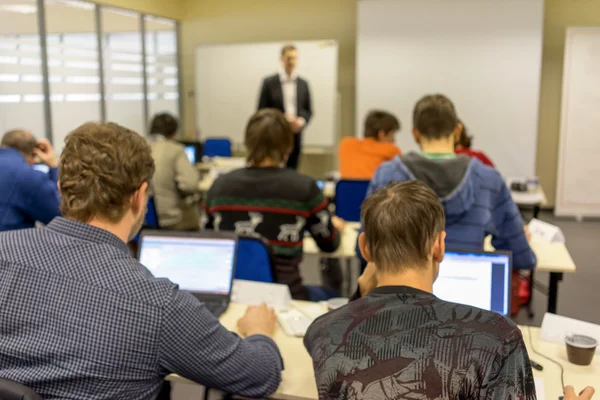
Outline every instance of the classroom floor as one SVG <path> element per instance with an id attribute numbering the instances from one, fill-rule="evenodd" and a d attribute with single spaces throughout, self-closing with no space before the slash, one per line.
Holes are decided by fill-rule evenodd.
<path id="1" fill-rule="evenodd" d="M 541 212 L 540 219 L 559 226 L 564 232 L 567 242 L 567 246 L 577 268 L 577 272 L 573 274 L 564 274 L 564 279 L 559 285 L 558 314 L 590 322 L 600 324 L 600 312 L 597 306 L 600 302 L 600 291 L 597 287 L 600 283 L 600 255 L 595 251 L 600 243 L 600 221 L 590 221 L 578 222 L 571 220 L 555 218 L 550 212 Z M 524 309 L 515 319 L 517 323 L 535 326 L 540 326 L 544 314 L 547 308 L 547 296 L 535 290 L 533 300 L 533 310 L 535 314 L 534 319 L 530 321 Z M 320 284 L 318 257 L 314 256 L 305 256 L 301 269 L 302 276 L 307 284 Z M 547 288 L 550 274 L 541 272 L 536 274 L 535 280 Z M 359 267 L 355 264 L 355 268 Z"/>

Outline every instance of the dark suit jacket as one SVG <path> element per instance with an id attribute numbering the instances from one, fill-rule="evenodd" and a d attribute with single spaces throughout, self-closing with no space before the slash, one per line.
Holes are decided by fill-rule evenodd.
<path id="1" fill-rule="evenodd" d="M 279 74 L 276 74 L 266 77 L 263 81 L 259 100 L 258 109 L 269 108 L 275 108 L 285 113 L 282 87 Z M 299 77 L 296 79 L 297 85 L 297 116 L 305 119 L 307 124 L 308 124 L 312 115 L 312 111 L 310 93 L 307 81 Z"/>

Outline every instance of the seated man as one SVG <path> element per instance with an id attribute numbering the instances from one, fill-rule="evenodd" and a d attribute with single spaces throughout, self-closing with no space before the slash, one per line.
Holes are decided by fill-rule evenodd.
<path id="1" fill-rule="evenodd" d="M 442 203 L 446 218 L 447 245 L 452 248 L 469 249 L 482 249 L 486 235 L 492 235 L 492 244 L 496 249 L 512 251 L 513 257 L 513 265 L 515 269 L 533 269 L 536 264 L 536 257 L 529 245 L 521 216 L 502 177 L 495 169 L 482 164 L 479 160 L 462 155 L 457 156 L 454 151 L 455 140 L 462 130 L 453 103 L 445 96 L 437 94 L 425 96 L 416 104 L 413 115 L 413 135 L 415 140 L 421 147 L 422 153 L 411 152 L 381 165 L 371 181 L 367 196 L 392 182 L 401 182 L 411 180 L 421 180 L 433 189 Z"/>
<path id="2" fill-rule="evenodd" d="M 152 121 L 150 130 L 152 154 L 156 165 L 156 170 L 152 183 L 152 188 L 160 227 L 164 229 L 198 231 L 200 227 L 200 217 L 199 196 L 193 197 L 198 194 L 199 173 L 186 156 L 184 146 L 174 140 L 178 129 L 178 121 L 168 113 L 163 113 L 155 116 Z"/>
<path id="3" fill-rule="evenodd" d="M 343 220 L 329 214 L 327 201 L 313 179 L 284 166 L 293 146 L 293 133 L 283 114 L 276 109 L 263 109 L 251 117 L 246 129 L 245 143 L 248 151 L 247 159 L 249 166 L 221 176 L 215 181 L 207 195 L 204 206 L 208 217 L 207 229 L 234 231 L 240 235 L 258 233 L 269 241 L 275 256 L 274 274 L 277 282 L 288 285 L 294 299 L 319 301 L 337 295 L 332 291 L 304 286 L 299 271 L 299 265 L 303 257 L 303 245 L 304 231 L 308 230 L 322 251 L 331 252 L 336 250 L 340 242 L 340 231 L 343 226 Z"/>
<path id="4" fill-rule="evenodd" d="M 0 144 L 0 231 L 7 231 L 34 227 L 36 221 L 46 224 L 60 214 L 57 184 L 58 174 L 58 160 L 50 143 L 45 139 L 37 141 L 31 133 L 23 130 L 14 130 L 8 132 L 4 135 Z M 31 167 L 38 159 L 50 168 L 47 174 L 35 170 Z"/>
<path id="5" fill-rule="evenodd" d="M 342 179 L 361 179 L 370 180 L 381 163 L 388 161 L 401 154 L 401 152 L 395 144 L 395 134 L 400 128 L 400 124 L 397 118 L 393 115 L 384 111 L 371 111 L 366 118 L 364 128 L 364 139 L 360 139 L 355 137 L 346 137 L 341 140 L 339 148 L 339 152 L 340 174 Z"/>
<path id="6" fill-rule="evenodd" d="M 232 393 L 250 397 L 262 397 L 275 391 L 281 380 L 282 361 L 277 347 L 271 338 L 276 324 L 273 312 L 265 307 L 251 308 L 239 322 L 239 331 L 246 339 L 226 330 L 201 302 L 166 279 L 158 279 L 130 255 L 126 244 L 138 231 L 142 224 L 148 199 L 147 190 L 154 172 L 154 165 L 149 144 L 140 135 L 114 124 L 87 123 L 68 134 L 61 158 L 59 173 L 62 217 L 56 218 L 44 228 L 0 233 L 0 377 L 26 384 L 44 398 L 77 399 L 155 399 L 167 374 L 176 373 L 193 381 Z"/>
<path id="7" fill-rule="evenodd" d="M 520 330 L 512 321 L 496 313 L 441 300 L 432 294 L 433 288 L 445 250 L 444 211 L 435 193 L 420 180 L 391 185 L 376 192 L 365 200 L 361 209 L 365 230 L 359 237 L 360 249 L 364 257 L 376 271 L 377 287 L 365 296 L 317 319 L 308 330 L 304 343 L 313 360 L 320 398 L 348 398 L 383 399 L 412 398 L 445 399 L 535 399 L 535 389 L 530 362 Z"/>

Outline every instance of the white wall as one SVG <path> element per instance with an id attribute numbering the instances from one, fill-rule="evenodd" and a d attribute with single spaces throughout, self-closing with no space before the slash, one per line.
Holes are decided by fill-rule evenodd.
<path id="1" fill-rule="evenodd" d="M 460 116 L 475 137 L 474 148 L 487 152 L 504 176 L 534 175 L 541 66 L 543 5 L 542 0 L 363 0 L 358 2 L 357 95 L 357 134 L 362 135 L 363 116 L 372 108 L 387 109 L 400 117 L 403 127 L 397 140 L 403 151 L 417 149 L 411 134 L 413 104 L 424 94 L 441 92 L 454 101 Z"/>

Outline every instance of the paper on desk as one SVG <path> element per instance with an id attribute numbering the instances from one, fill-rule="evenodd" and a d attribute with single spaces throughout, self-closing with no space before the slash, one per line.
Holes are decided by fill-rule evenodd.
<path id="1" fill-rule="evenodd" d="M 534 377 L 534 380 L 536 392 L 536 396 L 537 400 L 545 400 L 545 392 L 544 381 L 542 378 Z"/>
<path id="2" fill-rule="evenodd" d="M 580 334 L 592 337 L 600 341 L 600 325 L 590 323 L 549 313 L 545 313 L 540 332 L 540 339 L 546 341 L 561 344 L 565 344 L 565 336 L 568 334 Z M 600 354 L 600 345 L 596 350 L 596 354 Z"/>
<path id="3" fill-rule="evenodd" d="M 259 305 L 263 303 L 276 309 L 284 309 L 288 307 L 291 301 L 291 295 L 288 286 L 283 284 L 257 282 L 235 279 L 232 291 L 232 301 L 243 304 L 252 305 Z"/>
<path id="4" fill-rule="evenodd" d="M 565 237 L 561 229 L 556 226 L 552 224 L 533 218 L 528 225 L 530 233 L 534 235 L 542 237 L 545 241 L 552 242 L 565 243 Z"/>

